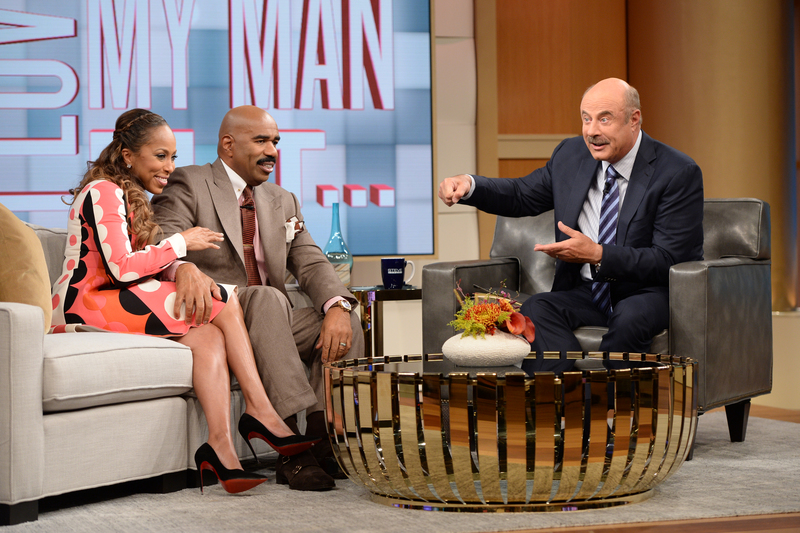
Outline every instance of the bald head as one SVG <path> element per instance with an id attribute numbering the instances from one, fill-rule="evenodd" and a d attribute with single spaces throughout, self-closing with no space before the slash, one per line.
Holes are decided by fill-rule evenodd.
<path id="1" fill-rule="evenodd" d="M 601 81 L 587 89 L 583 96 L 580 109 L 583 127 L 583 135 L 589 151 L 595 159 L 615 163 L 624 157 L 635 145 L 641 128 L 641 114 L 638 91 L 623 80 L 616 78 L 610 78 Z"/>
<path id="2" fill-rule="evenodd" d="M 270 174 L 274 169 L 278 156 L 277 145 L 280 137 L 277 125 L 272 116 L 261 108 L 247 105 L 231 109 L 222 120 L 219 131 L 218 154 L 223 161 L 250 185 L 254 187 L 268 180 Z"/>
<path id="3" fill-rule="evenodd" d="M 616 78 L 607 78 L 587 88 L 583 96 L 584 97 L 593 90 L 600 91 L 612 95 L 624 103 L 626 117 L 626 121 L 630 119 L 632 113 L 636 110 L 641 110 L 639 93 L 635 88 L 622 79 Z"/>

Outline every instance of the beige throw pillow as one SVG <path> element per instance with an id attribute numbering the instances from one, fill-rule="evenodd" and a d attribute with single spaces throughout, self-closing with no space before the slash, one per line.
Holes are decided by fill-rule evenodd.
<path id="1" fill-rule="evenodd" d="M 47 265 L 40 242 L 34 231 L 29 228 L 6 207 L 0 203 L 0 301 L 22 303 L 41 307 L 44 313 L 44 333 L 50 330 L 52 313 L 51 290 Z"/>

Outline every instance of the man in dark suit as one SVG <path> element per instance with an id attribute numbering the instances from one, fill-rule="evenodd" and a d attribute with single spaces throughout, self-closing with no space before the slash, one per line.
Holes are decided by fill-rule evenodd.
<path id="1" fill-rule="evenodd" d="M 196 226 L 206 227 L 227 236 L 219 249 L 188 253 L 186 259 L 198 268 L 179 266 L 176 276 L 178 287 L 176 307 L 185 302 L 187 309 L 195 308 L 200 316 L 204 315 L 215 282 L 236 284 L 262 382 L 276 410 L 297 434 L 296 413 L 306 409 L 307 434 L 323 439 L 309 452 L 279 458 L 276 480 L 298 490 L 324 490 L 335 486 L 331 475 L 341 477 L 328 441 L 323 399 L 325 392 L 321 363 L 346 357 L 364 357 L 364 340 L 358 318 L 351 310 L 356 300 L 343 284 L 305 227 L 297 198 L 279 186 L 267 182 L 277 160 L 277 146 L 280 136 L 276 122 L 267 112 L 255 106 L 241 106 L 229 111 L 224 118 L 219 131 L 218 159 L 211 164 L 178 168 L 170 177 L 168 185 L 152 201 L 157 221 L 166 235 Z M 292 309 L 285 284 L 287 270 L 297 279 L 300 287 L 312 300 L 313 307 Z"/>
<path id="2" fill-rule="evenodd" d="M 533 351 L 581 351 L 573 330 L 581 326 L 608 326 L 600 347 L 601 351 L 647 352 L 653 336 L 669 325 L 668 280 L 670 267 L 676 263 L 703 259 L 703 191 L 701 170 L 691 158 L 657 141 L 641 131 L 642 116 L 637 91 L 621 79 L 606 79 L 587 89 L 581 102 L 582 136 L 560 142 L 546 166 L 518 179 L 490 179 L 478 176 L 460 175 L 443 180 L 438 195 L 448 205 L 460 202 L 494 214 L 513 217 L 531 216 L 553 209 L 557 226 L 555 244 L 535 244 L 534 249 L 557 259 L 553 291 L 533 296 L 523 304 L 522 312 L 533 320 L 537 331 Z M 531 369 L 562 371 L 571 368 L 571 361 L 541 361 Z"/>

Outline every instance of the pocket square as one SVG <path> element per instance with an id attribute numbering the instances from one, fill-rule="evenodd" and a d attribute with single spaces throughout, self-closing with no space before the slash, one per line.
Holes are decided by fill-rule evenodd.
<path id="1" fill-rule="evenodd" d="M 293 216 L 285 223 L 286 235 L 286 242 L 289 243 L 293 241 L 296 235 L 304 230 L 304 222 Z"/>

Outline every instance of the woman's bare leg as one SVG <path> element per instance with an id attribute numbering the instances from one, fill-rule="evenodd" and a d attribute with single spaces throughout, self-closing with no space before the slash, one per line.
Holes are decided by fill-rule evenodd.
<path id="1" fill-rule="evenodd" d="M 212 320 L 211 324 L 216 326 L 223 332 L 228 364 L 238 381 L 245 398 L 246 406 L 246 412 L 261 422 L 264 426 L 278 437 L 284 437 L 294 435 L 293 431 L 286 425 L 275 410 L 266 393 L 260 378 L 254 358 L 249 336 L 244 322 L 243 313 L 235 292 L 229 299 L 222 311 Z"/>
<path id="2" fill-rule="evenodd" d="M 208 442 L 216 452 L 222 464 L 229 469 L 242 469 L 232 440 L 230 414 L 230 379 L 226 354 L 225 338 L 220 328 L 212 324 L 207 324 L 201 327 L 193 328 L 184 336 L 175 340 L 191 348 L 193 359 L 193 388 L 202 407 L 206 418 L 209 430 Z"/>

